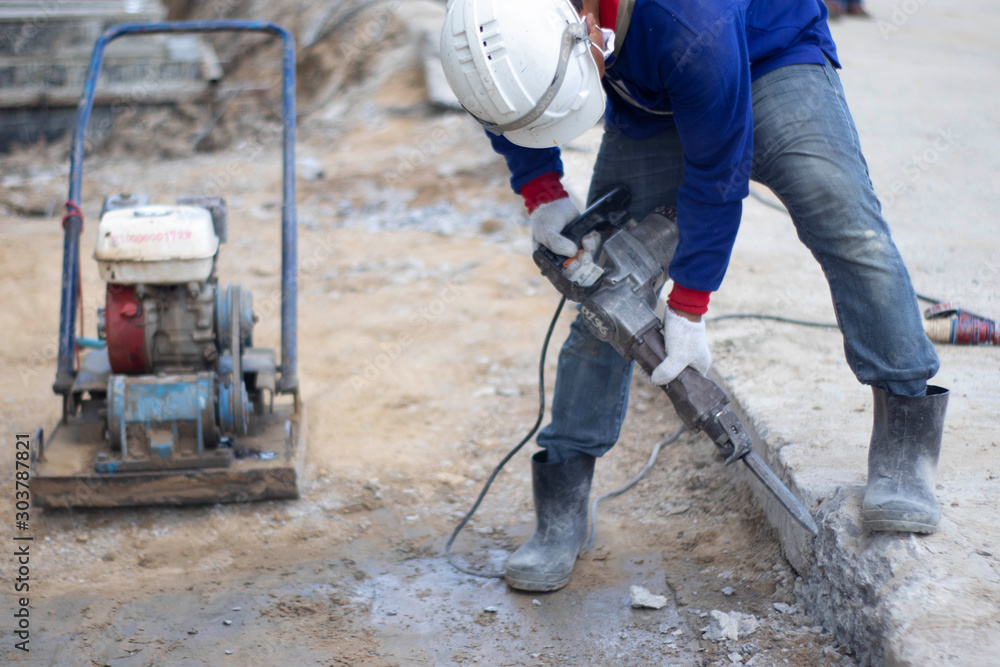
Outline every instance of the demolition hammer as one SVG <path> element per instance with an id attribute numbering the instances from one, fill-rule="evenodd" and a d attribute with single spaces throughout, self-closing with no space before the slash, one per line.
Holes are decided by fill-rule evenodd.
<path id="1" fill-rule="evenodd" d="M 545 277 L 569 300 L 577 302 L 584 323 L 596 338 L 609 344 L 626 359 L 635 362 L 649 375 L 666 358 L 661 320 L 654 312 L 658 292 L 668 278 L 668 267 L 679 239 L 675 209 L 659 207 L 638 223 L 626 214 L 631 195 L 625 187 L 617 187 L 600 198 L 564 227 L 561 233 L 581 248 L 585 236 L 598 232 L 601 240 L 592 256 L 598 259 L 585 280 L 580 280 L 579 259 L 559 256 L 541 245 L 534 251 L 533 259 Z M 809 512 L 752 449 L 752 441 L 739 419 L 728 407 L 729 397 L 716 383 L 689 366 L 663 388 L 684 424 L 693 432 L 704 431 L 716 445 L 728 464 L 741 460 L 801 526 L 814 535 L 819 531 Z"/>

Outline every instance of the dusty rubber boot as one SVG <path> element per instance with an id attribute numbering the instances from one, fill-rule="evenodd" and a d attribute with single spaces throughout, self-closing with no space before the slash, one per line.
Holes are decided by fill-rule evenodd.
<path id="1" fill-rule="evenodd" d="M 588 524 L 588 502 L 595 461 L 595 457 L 583 454 L 555 463 L 546 463 L 547 452 L 543 450 L 532 456 L 532 477 L 536 519 L 535 531 L 527 542 L 514 552 L 507 562 L 505 576 L 507 583 L 515 589 L 529 591 L 552 591 L 560 588 L 568 582 L 578 556 L 586 541 Z"/>
<path id="2" fill-rule="evenodd" d="M 949 393 L 947 389 L 928 385 L 926 396 L 912 397 L 890 394 L 874 387 L 874 421 L 868 460 L 868 483 L 862 504 L 862 518 L 867 531 L 893 531 L 923 533 L 934 533 L 942 512 L 934 493 L 935 478 Z"/>

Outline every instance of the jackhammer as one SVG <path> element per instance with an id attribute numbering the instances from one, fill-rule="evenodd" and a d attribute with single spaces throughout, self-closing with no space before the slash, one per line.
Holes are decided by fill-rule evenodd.
<path id="1" fill-rule="evenodd" d="M 455 539 L 477 510 L 499 472 L 538 430 L 544 415 L 544 379 L 545 353 L 565 299 L 578 302 L 583 321 L 594 336 L 610 345 L 626 359 L 637 362 L 648 375 L 666 358 L 661 320 L 654 311 L 659 290 L 668 279 L 668 267 L 679 239 L 674 208 L 657 208 L 639 223 L 629 218 L 626 210 L 631 196 L 624 187 L 617 187 L 604 195 L 563 228 L 562 234 L 585 250 L 573 258 L 559 256 L 541 245 L 532 256 L 542 273 L 564 297 L 554 315 L 544 341 L 539 366 L 539 411 L 532 429 L 495 467 L 474 503 L 445 542 L 445 558 L 459 571 L 479 577 L 503 578 L 505 573 L 476 571 L 457 563 L 450 552 Z M 819 530 L 808 511 L 753 450 L 751 438 L 736 415 L 728 408 L 729 398 L 717 384 L 689 366 L 663 388 L 688 431 L 705 431 L 725 458 L 726 465 L 741 460 L 801 526 L 815 536 Z M 641 478 L 642 474 L 612 495 L 622 492 Z M 680 434 L 683 428 L 655 448 L 672 441 Z"/>
<path id="2" fill-rule="evenodd" d="M 648 375 L 666 358 L 661 319 L 654 312 L 658 292 L 668 279 L 668 267 L 679 239 L 674 208 L 658 208 L 637 223 L 625 213 L 631 196 L 625 188 L 618 187 L 601 197 L 562 230 L 562 234 L 579 246 L 593 245 L 595 231 L 601 236 L 593 255 L 599 259 L 580 281 L 579 258 L 560 257 L 542 245 L 534 251 L 533 259 L 543 274 L 567 299 L 577 302 L 584 323 L 595 337 L 610 344 L 623 357 L 637 363 Z M 672 381 L 663 388 L 684 424 L 693 432 L 703 431 L 710 437 L 724 457 L 727 465 L 739 460 L 743 462 L 800 525 L 814 535 L 819 531 L 809 512 L 752 449 L 752 441 L 739 419 L 728 407 L 729 397 L 716 383 L 688 366 Z"/>

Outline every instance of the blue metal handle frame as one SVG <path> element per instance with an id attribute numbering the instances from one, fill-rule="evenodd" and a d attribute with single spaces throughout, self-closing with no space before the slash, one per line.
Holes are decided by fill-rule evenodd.
<path id="1" fill-rule="evenodd" d="M 53 388 L 56 393 L 69 396 L 76 371 L 73 366 L 75 317 L 78 305 L 79 243 L 82 221 L 78 212 L 81 201 L 82 171 L 86 132 L 106 46 L 114 39 L 127 35 L 182 32 L 250 31 L 273 33 L 283 39 L 282 86 L 283 156 L 281 358 L 279 392 L 297 394 L 297 232 L 294 161 L 295 121 L 295 51 L 294 38 L 285 28 L 269 22 L 234 20 L 169 22 L 139 24 L 123 24 L 109 28 L 95 44 L 84 89 L 79 103 L 72 141 L 67 212 L 64 222 L 64 246 L 59 334 L 59 353 L 56 379 Z"/>

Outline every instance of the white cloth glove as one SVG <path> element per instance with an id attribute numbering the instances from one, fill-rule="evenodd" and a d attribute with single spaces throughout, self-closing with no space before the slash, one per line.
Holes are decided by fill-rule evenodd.
<path id="1" fill-rule="evenodd" d="M 593 231 L 584 236 L 581 241 L 582 249 L 565 267 L 564 274 L 569 280 L 581 286 L 588 287 L 595 283 L 605 271 L 595 263 L 594 258 L 600 246 L 601 238 L 599 232 Z"/>
<path id="2" fill-rule="evenodd" d="M 539 205 L 529 216 L 531 226 L 532 240 L 536 245 L 543 245 L 558 255 L 570 257 L 574 256 L 578 250 L 577 246 L 570 240 L 560 234 L 564 226 L 580 214 L 579 210 L 567 196 L 553 201 Z"/>
<path id="3" fill-rule="evenodd" d="M 651 376 L 653 384 L 666 385 L 676 378 L 688 365 L 703 374 L 707 372 L 711 364 L 711 356 L 707 342 L 704 322 L 693 322 L 672 312 L 668 306 L 664 312 L 663 320 L 664 342 L 667 357 L 654 370 Z"/>

